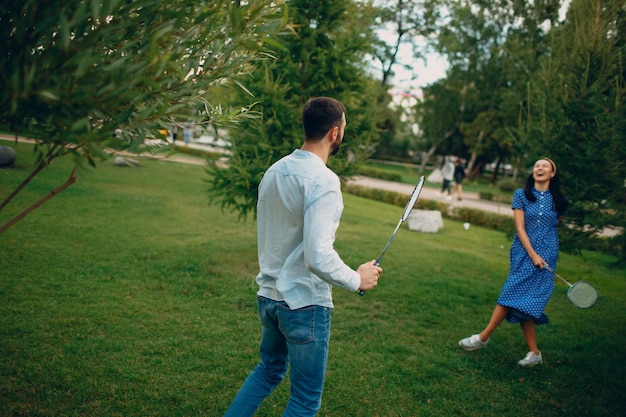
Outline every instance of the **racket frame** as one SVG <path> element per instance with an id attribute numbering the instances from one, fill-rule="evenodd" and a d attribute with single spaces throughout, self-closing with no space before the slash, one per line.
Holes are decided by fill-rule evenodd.
<path id="1" fill-rule="evenodd" d="M 401 217 L 396 226 L 379 257 L 377 259 L 374 266 L 379 266 L 385 253 L 399 228 L 401 224 L 407 220 L 416 203 L 418 199 L 422 189 L 425 181 L 425 177 L 421 176 L 414 188 L 406 204 Z M 358 293 L 360 296 L 364 295 L 365 291 L 359 289 Z"/>
<path id="2" fill-rule="evenodd" d="M 574 305 L 579 308 L 589 308 L 593 306 L 597 301 L 599 293 L 597 289 L 589 282 L 585 280 L 580 280 L 572 284 L 570 283 L 557 273 L 548 265 L 544 263 L 544 268 L 550 272 L 554 273 L 554 275 L 560 279 L 569 286 L 567 296 L 568 300 Z M 580 284 L 583 284 L 593 290 L 595 294 L 592 302 L 588 306 L 587 304 L 583 305 L 574 301 L 572 294 L 574 288 Z"/>

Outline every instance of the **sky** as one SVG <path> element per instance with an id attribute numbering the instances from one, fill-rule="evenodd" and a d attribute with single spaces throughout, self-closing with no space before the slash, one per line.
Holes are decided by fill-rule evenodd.
<path id="1" fill-rule="evenodd" d="M 399 62 L 403 63 L 407 63 L 412 66 L 412 70 L 407 70 L 399 65 L 394 68 L 395 75 L 394 78 L 394 85 L 400 89 L 417 89 L 421 87 L 432 83 L 445 76 L 448 65 L 447 60 L 442 56 L 435 53 L 430 53 L 425 56 L 425 59 L 413 59 L 410 47 L 402 48 L 399 54 Z"/>

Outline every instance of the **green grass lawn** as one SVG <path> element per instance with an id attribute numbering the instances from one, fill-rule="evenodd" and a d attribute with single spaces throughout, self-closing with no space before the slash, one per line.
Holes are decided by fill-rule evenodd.
<path id="1" fill-rule="evenodd" d="M 236 215 L 208 205 L 206 175 L 201 166 L 146 160 L 139 169 L 115 167 L 111 160 L 100 164 L 96 170 L 83 171 L 74 185 L 0 236 L 0 416 L 221 416 L 258 358 L 259 324 L 256 315 L 256 222 L 240 222 Z M 606 269 L 612 258 L 588 251 L 583 258 L 562 253 L 558 272 L 571 281 L 585 278 L 598 286 L 601 295 L 597 305 L 587 310 L 576 309 L 566 299 L 567 286 L 559 282 L 546 311 L 552 322 L 537 329 L 545 364 L 528 370 L 515 365 L 527 352 L 520 328 L 503 322 L 485 350 L 464 353 L 457 345 L 458 340 L 477 331 L 486 323 L 507 273 L 509 241 L 502 233 L 474 226 L 465 232 L 461 223 L 445 220 L 445 227 L 434 235 L 411 232 L 403 225 L 386 254 L 382 265 L 385 269 L 378 288 L 362 297 L 336 288 L 327 382 L 320 417 L 500 416 L 626 416 L 626 282 L 623 271 Z M 378 256 L 401 215 L 402 208 L 345 194 L 345 211 L 335 247 L 353 267 Z M 0 214 L 2 224 L 32 200 L 56 187 L 69 176 L 68 162 L 60 160 Z M 20 146 L 17 168 L 0 170 L 0 195 L 3 199 L 28 173 L 32 161 L 29 146 Z M 256 416 L 280 416 L 288 394 L 288 380 L 263 405 Z"/>

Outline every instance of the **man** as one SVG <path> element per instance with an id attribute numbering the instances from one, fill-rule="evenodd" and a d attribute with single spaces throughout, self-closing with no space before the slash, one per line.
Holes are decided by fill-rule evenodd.
<path id="1" fill-rule="evenodd" d="M 226 417 L 239 417 L 252 416 L 261 403 L 283 379 L 290 364 L 291 394 L 283 416 L 314 416 L 320 408 L 325 376 L 330 333 L 330 313 L 333 307 L 331 289 L 335 285 L 352 292 L 371 290 L 376 286 L 382 269 L 375 265 L 375 260 L 363 264 L 355 271 L 343 262 L 333 247 L 343 208 L 343 204 L 339 178 L 326 165 L 329 156 L 337 153 L 343 140 L 346 122 L 344 105 L 333 98 L 319 97 L 310 100 L 305 104 L 302 115 L 304 134 L 304 145 L 274 164 L 267 170 L 260 184 L 257 204 L 259 273 L 256 279 L 259 289 L 257 295 L 259 317 L 262 324 L 262 338 L 260 346 L 261 361 L 247 378 L 227 412 Z"/>

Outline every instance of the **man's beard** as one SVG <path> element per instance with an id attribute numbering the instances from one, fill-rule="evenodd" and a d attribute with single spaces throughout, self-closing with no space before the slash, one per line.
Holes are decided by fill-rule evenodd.
<path id="1" fill-rule="evenodd" d="M 332 147 L 330 155 L 334 155 L 333 156 L 337 154 L 339 150 L 343 140 L 343 136 L 341 139 L 342 140 L 336 141 L 334 142 Z"/>

